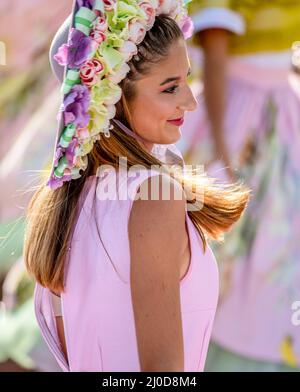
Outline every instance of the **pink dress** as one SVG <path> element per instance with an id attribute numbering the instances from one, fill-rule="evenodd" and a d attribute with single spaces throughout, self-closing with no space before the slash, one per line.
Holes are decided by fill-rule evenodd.
<path id="1" fill-rule="evenodd" d="M 97 197 L 101 180 L 98 176 L 89 176 L 86 182 L 80 200 L 81 205 L 69 250 L 65 277 L 66 289 L 61 298 L 68 359 L 67 363 L 60 346 L 57 334 L 51 292 L 37 283 L 35 291 L 35 312 L 41 332 L 49 348 L 64 371 L 139 372 L 140 368 L 130 287 L 130 254 L 128 234 L 128 221 L 134 197 L 139 186 L 146 178 L 158 174 L 154 171 L 139 168 L 137 177 L 125 178 L 116 172 L 120 180 L 119 191 L 127 184 L 130 197 L 123 201 L 116 191 L 114 200 L 101 200 Z M 184 371 L 203 371 L 218 298 L 219 285 L 217 264 L 210 248 L 204 253 L 199 235 L 186 211 L 186 221 L 191 249 L 191 258 L 189 268 L 185 276 L 181 279 L 180 288 L 184 345 Z"/>

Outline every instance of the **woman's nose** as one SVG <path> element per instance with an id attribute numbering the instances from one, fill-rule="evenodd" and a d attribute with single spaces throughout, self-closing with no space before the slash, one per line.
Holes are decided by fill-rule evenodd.
<path id="1" fill-rule="evenodd" d="M 194 95 L 190 87 L 191 86 L 187 86 L 185 97 L 184 97 L 181 105 L 181 109 L 187 111 L 193 111 L 197 108 L 198 104 L 197 100 Z"/>

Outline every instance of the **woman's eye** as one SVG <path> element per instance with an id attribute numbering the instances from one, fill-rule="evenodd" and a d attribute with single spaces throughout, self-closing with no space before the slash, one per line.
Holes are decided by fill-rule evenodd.
<path id="1" fill-rule="evenodd" d="M 163 91 L 165 93 L 171 93 L 171 94 L 175 92 L 175 90 L 180 86 L 177 85 L 175 85 L 171 87 L 170 88 Z"/>

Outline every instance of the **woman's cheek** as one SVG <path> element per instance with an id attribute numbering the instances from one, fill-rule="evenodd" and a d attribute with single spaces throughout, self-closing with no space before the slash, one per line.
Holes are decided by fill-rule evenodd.
<path id="1" fill-rule="evenodd" d="M 155 106 L 155 112 L 160 115 L 158 117 L 162 120 L 168 120 L 174 117 L 174 114 L 176 110 L 176 107 L 174 110 L 174 106 L 165 99 L 160 99 L 162 100 L 157 100 Z"/>

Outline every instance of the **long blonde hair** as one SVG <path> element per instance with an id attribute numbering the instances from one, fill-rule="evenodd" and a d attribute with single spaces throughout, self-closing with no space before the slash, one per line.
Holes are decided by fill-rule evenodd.
<path id="1" fill-rule="evenodd" d="M 64 291 L 64 284 L 65 262 L 67 249 L 70 242 L 78 210 L 78 201 L 87 177 L 96 173 L 97 168 L 107 164 L 118 168 L 118 160 L 120 156 L 127 158 L 128 168 L 138 164 L 150 169 L 152 165 L 163 165 L 158 159 L 140 147 L 137 141 L 114 125 L 110 138 L 102 138 L 96 142 L 88 158 L 88 166 L 80 178 L 66 183 L 60 188 L 52 191 L 43 183 L 32 197 L 27 210 L 27 220 L 23 255 L 27 269 L 40 284 L 56 292 Z M 249 198 L 249 190 L 239 184 L 229 185 L 216 184 L 204 175 L 192 176 L 179 175 L 174 172 L 169 172 L 185 189 L 190 190 L 190 194 L 199 199 L 193 189 L 199 189 L 199 182 L 203 193 L 203 208 L 187 212 L 200 235 L 205 249 L 207 238 L 220 240 L 225 232 L 239 219 L 245 208 Z M 149 72 L 152 64 L 167 55 L 169 47 L 174 41 L 182 37 L 182 33 L 177 24 L 169 17 L 160 15 L 156 20 L 154 25 L 138 48 L 138 58 L 134 57 L 129 63 L 131 70 L 126 78 L 121 83 L 123 93 L 122 98 L 116 105 L 116 118 L 131 128 L 129 103 L 135 96 L 134 82 L 140 75 Z M 188 203 L 193 203 L 193 199 L 186 198 Z"/>

